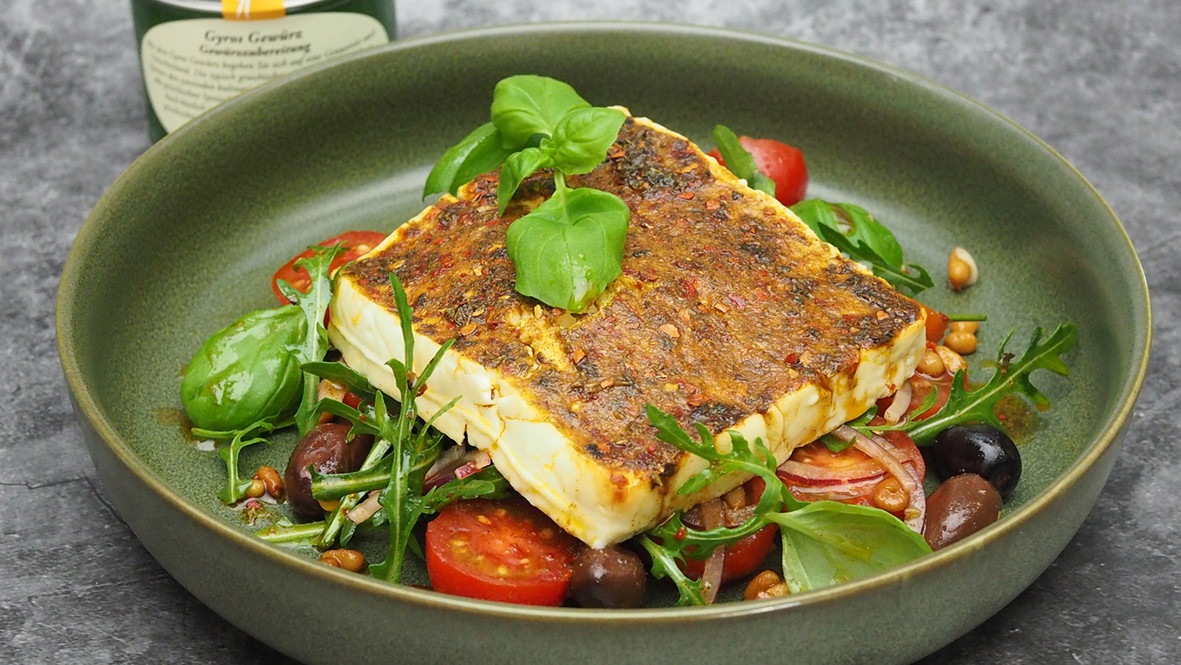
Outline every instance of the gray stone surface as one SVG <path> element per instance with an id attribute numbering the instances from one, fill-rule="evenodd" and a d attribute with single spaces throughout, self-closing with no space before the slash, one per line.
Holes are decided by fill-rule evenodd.
<path id="1" fill-rule="evenodd" d="M 907 68 L 970 95 L 1006 114 L 1051 144 L 1091 180 L 1121 216 L 1144 262 L 1154 302 L 1155 342 L 1151 369 L 1120 457 L 1099 504 L 1057 562 L 1022 595 L 992 619 L 923 662 L 928 663 L 1181 663 L 1181 499 L 1179 349 L 1181 219 L 1175 209 L 1181 186 L 1181 10 L 1174 0 L 1002 0 L 963 2 L 708 0 L 674 3 L 649 0 L 511 0 L 499 3 L 452 0 L 438 3 L 398 2 L 402 37 L 494 24 L 576 19 L 656 20 L 724 26 L 824 44 Z M 89 210 L 122 170 L 148 147 L 128 3 L 105 0 L 1 0 L 0 7 L 0 282 L 5 314 L 0 335 L 0 398 L 7 406 L 0 432 L 0 661 L 30 663 L 275 663 L 285 658 L 230 626 L 191 597 L 153 561 L 106 503 L 71 416 L 54 343 L 53 310 L 57 281 L 70 245 Z"/>

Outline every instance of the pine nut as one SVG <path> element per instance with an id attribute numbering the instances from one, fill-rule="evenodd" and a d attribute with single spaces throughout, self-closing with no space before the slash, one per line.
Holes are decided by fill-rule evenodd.
<path id="1" fill-rule="evenodd" d="M 281 476 L 277 470 L 269 466 L 260 466 L 254 477 L 255 478 L 262 481 L 268 494 L 277 500 L 283 499 L 283 485 Z"/>
<path id="2" fill-rule="evenodd" d="M 964 332 L 953 332 L 948 334 L 944 341 L 945 346 L 959 354 L 964 355 L 972 354 L 976 351 L 978 342 L 977 338 L 974 333 Z"/>
<path id="3" fill-rule="evenodd" d="M 251 498 L 259 498 L 266 492 L 265 484 L 257 478 L 254 478 L 245 492 L 245 496 Z"/>
<path id="4" fill-rule="evenodd" d="M 922 373 L 933 378 L 937 378 L 943 375 L 946 369 L 943 360 L 934 349 L 926 348 L 924 352 L 917 369 Z"/>
<path id="5" fill-rule="evenodd" d="M 355 550 L 347 549 L 334 549 L 323 552 L 319 559 L 322 563 L 354 572 L 360 572 L 366 565 L 365 559 L 363 554 Z"/>
<path id="6" fill-rule="evenodd" d="M 976 283 L 979 275 L 978 269 L 973 257 L 962 247 L 956 247 L 951 253 L 947 265 L 950 287 L 958 291 Z"/>
<path id="7" fill-rule="evenodd" d="M 775 586 L 782 584 L 782 581 L 776 573 L 770 570 L 764 570 L 757 575 L 749 582 L 744 591 L 744 599 L 751 600 L 768 596 L 762 595 Z"/>

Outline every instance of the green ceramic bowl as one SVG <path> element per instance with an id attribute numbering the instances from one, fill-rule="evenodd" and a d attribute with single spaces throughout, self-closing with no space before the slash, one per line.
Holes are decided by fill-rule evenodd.
<path id="1" fill-rule="evenodd" d="M 820 47 L 704 28 L 619 24 L 567 24 L 489 29 L 406 41 L 273 82 L 205 114 L 153 147 L 110 188 L 82 229 L 62 275 L 57 324 L 62 362 L 91 455 L 110 498 L 149 551 L 196 597 L 257 638 L 306 662 L 704 662 L 899 663 L 916 659 L 949 642 L 1005 606 L 1050 564 L 1080 526 L 1107 477 L 1147 364 L 1150 323 L 1146 283 L 1128 237 L 1105 202 L 1075 170 L 1035 137 L 970 99 L 906 72 Z M 220 460 L 185 439 L 178 413 L 180 370 L 203 339 L 247 310 L 270 305 L 270 272 L 304 246 L 347 229 L 391 229 L 424 206 L 419 194 L 428 169 L 447 147 L 487 118 L 491 87 L 500 77 L 535 72 L 567 80 L 595 104 L 620 104 L 705 143 L 719 121 L 744 134 L 776 137 L 803 148 L 812 171 L 811 195 L 862 204 L 895 230 L 913 261 L 931 267 L 938 281 L 952 246 L 970 247 L 981 268 L 980 284 L 958 296 L 938 286 L 926 300 L 950 311 L 988 313 L 979 358 L 992 357 L 1005 331 L 1016 327 L 1015 346 L 1021 349 L 1035 327 L 1075 321 L 1081 330 L 1069 380 L 1045 373 L 1035 380 L 1055 404 L 1024 449 L 1025 476 L 1002 521 L 954 547 L 869 579 L 775 601 L 621 611 L 531 608 L 461 599 L 331 569 L 298 552 L 262 542 L 214 496 L 223 472 Z M 243 465 L 284 464 L 282 445 L 248 449 Z M 256 597 L 283 597 L 282 606 L 259 612 Z"/>

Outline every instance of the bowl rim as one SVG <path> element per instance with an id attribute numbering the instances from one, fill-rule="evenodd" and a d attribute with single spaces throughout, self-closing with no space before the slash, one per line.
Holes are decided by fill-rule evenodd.
<path id="1" fill-rule="evenodd" d="M 827 604 L 947 566 L 960 557 L 986 547 L 1016 531 L 1076 484 L 1118 439 L 1131 414 L 1147 373 L 1152 333 L 1152 316 L 1146 277 L 1129 235 L 1113 210 L 1094 187 L 1072 164 L 1030 131 L 985 104 L 925 76 L 874 59 L 815 44 L 741 30 L 661 22 L 625 21 L 563 21 L 507 25 L 451 31 L 410 38 L 337 58 L 279 77 L 229 100 L 186 123 L 145 151 L 115 180 L 93 208 L 78 233 L 67 258 L 59 284 L 55 320 L 58 353 L 77 414 L 85 417 L 101 440 L 125 468 L 162 500 L 212 534 L 265 558 L 271 565 L 288 566 L 294 574 L 342 585 L 387 600 L 428 608 L 514 619 L 617 624 L 704 621 Z M 1030 142 L 1066 167 L 1102 206 L 1134 262 L 1134 287 L 1141 297 L 1130 305 L 1141 308 L 1145 324 L 1131 345 L 1137 365 L 1118 393 L 1118 407 L 1109 416 L 1100 437 L 1045 490 L 992 526 L 957 544 L 869 577 L 788 597 L 699 607 L 669 607 L 616 610 L 561 607 L 535 607 L 464 598 L 389 583 L 324 566 L 232 526 L 176 493 L 158 474 L 142 463 L 102 412 L 83 375 L 77 352 L 78 342 L 71 333 L 76 314 L 75 285 L 82 279 L 86 250 L 103 231 L 106 209 L 124 185 L 142 172 L 150 171 L 157 156 L 216 123 L 223 114 L 307 79 L 322 71 L 369 59 L 396 57 L 389 54 L 453 43 L 507 37 L 527 37 L 567 33 L 596 34 L 621 33 L 653 39 L 687 37 L 780 48 L 836 60 L 874 71 L 950 102 L 968 106 Z"/>

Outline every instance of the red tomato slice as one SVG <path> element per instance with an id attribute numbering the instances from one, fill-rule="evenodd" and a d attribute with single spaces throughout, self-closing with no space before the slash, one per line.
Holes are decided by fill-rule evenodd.
<path id="1" fill-rule="evenodd" d="M 317 243 L 318 246 L 330 247 L 340 244 L 345 250 L 338 253 L 330 265 L 330 272 L 334 273 L 343 265 L 367 253 L 386 238 L 385 234 L 373 231 L 349 231 Z M 278 280 L 284 280 L 301 293 L 306 293 L 312 282 L 306 270 L 294 265 L 298 259 L 313 257 L 313 250 L 307 249 L 291 259 L 275 272 L 272 278 L 272 289 L 281 304 L 289 304 L 288 299 L 283 295 L 278 286 Z"/>
<path id="2" fill-rule="evenodd" d="M 949 324 L 949 320 L 946 314 L 934 310 L 924 305 L 920 304 L 926 315 L 926 337 L 928 342 L 935 343 L 939 343 L 943 338 L 947 331 Z"/>
<path id="3" fill-rule="evenodd" d="M 782 466 L 779 475 L 795 498 L 804 501 L 830 500 L 850 504 L 878 507 L 874 500 L 874 493 L 879 483 L 891 477 L 878 463 L 860 451 L 850 446 L 839 452 L 832 452 L 823 442 L 817 441 L 796 449 L 788 461 L 814 468 L 812 472 L 785 465 L 791 472 L 786 472 Z M 902 453 L 902 463 L 915 469 L 920 479 L 925 477 L 925 463 L 917 447 L 908 435 L 902 432 L 889 431 L 881 434 Z M 901 514 L 893 513 L 901 519 Z"/>
<path id="4" fill-rule="evenodd" d="M 565 598 L 573 560 L 581 547 L 579 542 L 522 499 L 494 500 L 475 499 L 457 502 L 444 509 L 426 528 L 426 563 L 431 584 L 436 591 L 471 598 L 534 605 L 560 605 Z"/>
<path id="5" fill-rule="evenodd" d="M 759 569 L 769 554 L 774 544 L 778 526 L 770 524 L 756 532 L 726 547 L 726 551 L 721 579 L 723 583 L 750 575 Z M 705 559 L 686 558 L 682 569 L 689 578 L 700 579 L 704 573 Z"/>
<path id="6" fill-rule="evenodd" d="M 808 179 L 807 169 L 803 154 L 799 149 L 772 139 L 754 138 L 743 136 L 738 138 L 740 145 L 753 155 L 757 169 L 776 183 L 776 198 L 786 206 L 794 205 L 805 197 Z M 724 165 L 719 152 L 715 150 L 708 153 Z"/>

